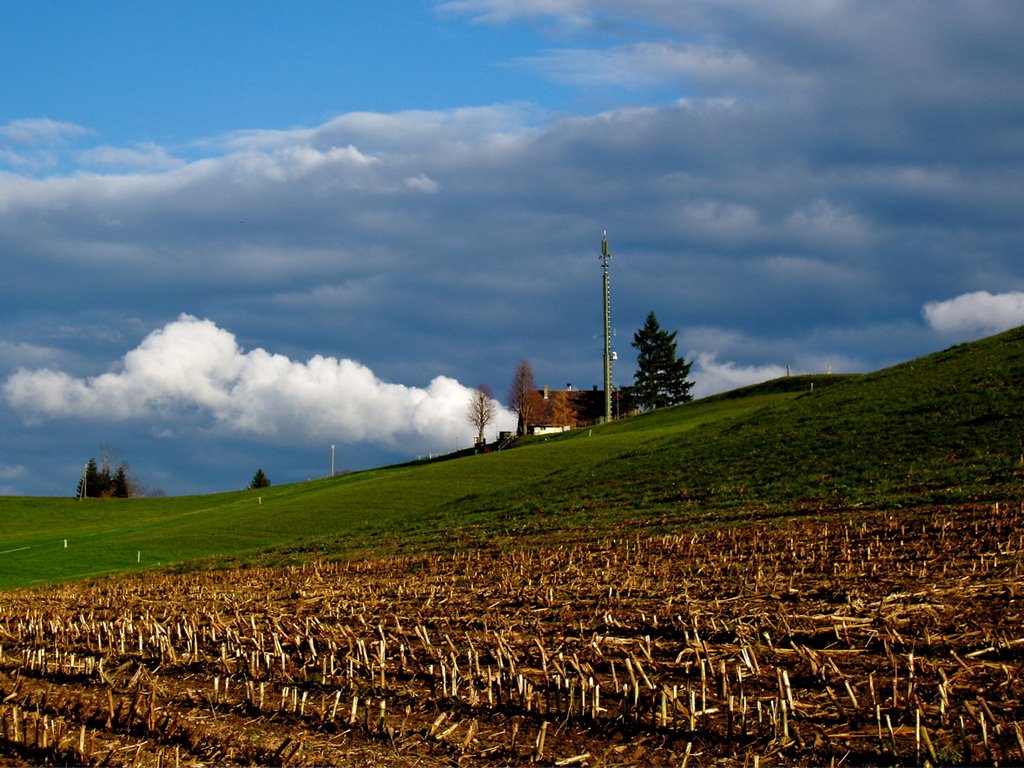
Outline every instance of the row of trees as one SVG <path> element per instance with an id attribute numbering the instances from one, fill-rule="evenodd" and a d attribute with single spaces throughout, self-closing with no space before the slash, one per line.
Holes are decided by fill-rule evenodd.
<path id="1" fill-rule="evenodd" d="M 75 495 L 77 499 L 88 498 L 138 498 L 146 495 L 155 496 L 164 496 L 164 491 L 158 488 L 147 491 L 131 473 L 128 462 L 122 462 L 114 468 L 111 456 L 113 452 L 109 446 L 103 445 L 101 459 L 98 463 L 94 457 L 89 459 L 78 482 Z M 271 481 L 260 467 L 250 481 L 249 488 L 254 489 L 270 487 Z"/>
<path id="2" fill-rule="evenodd" d="M 125 462 L 112 469 L 108 455 L 104 455 L 100 464 L 94 458 L 90 458 L 80 479 L 76 491 L 76 498 L 129 498 L 143 495 L 142 489 L 137 482 L 129 473 L 128 464 Z"/>
<path id="3" fill-rule="evenodd" d="M 692 400 L 690 391 L 694 383 L 688 379 L 692 363 L 677 355 L 676 332 L 668 332 L 662 329 L 652 310 L 644 324 L 634 335 L 632 345 L 637 351 L 637 366 L 633 387 L 625 388 L 622 393 L 629 410 L 636 409 L 646 411 Z M 541 406 L 533 372 L 529 363 L 524 360 L 517 364 L 507 398 L 507 406 L 517 414 L 517 435 L 525 434 Z M 484 443 L 484 429 L 496 419 L 497 405 L 491 390 L 487 385 L 480 384 L 471 394 L 467 411 L 468 420 L 477 430 L 477 444 Z M 556 399 L 549 407 L 554 411 L 551 415 L 554 421 L 571 421 L 571 404 Z"/>

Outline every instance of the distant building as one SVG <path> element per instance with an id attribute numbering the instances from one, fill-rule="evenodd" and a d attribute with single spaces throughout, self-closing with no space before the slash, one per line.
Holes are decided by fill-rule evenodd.
<path id="1" fill-rule="evenodd" d="M 534 412 L 527 426 L 527 433 L 534 435 L 551 434 L 600 423 L 604 415 L 604 392 L 595 385 L 591 390 L 576 389 L 569 383 L 565 390 L 552 390 L 547 387 L 536 391 L 537 399 L 535 403 Z M 628 390 L 616 389 L 613 393 L 613 417 L 629 415 L 630 410 Z"/>

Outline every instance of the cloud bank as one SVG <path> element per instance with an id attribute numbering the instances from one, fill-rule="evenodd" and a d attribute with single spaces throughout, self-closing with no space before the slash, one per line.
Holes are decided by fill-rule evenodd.
<path id="1" fill-rule="evenodd" d="M 1024 292 L 1012 292 L 993 294 L 986 291 L 979 291 L 960 295 L 950 300 L 929 302 L 924 306 L 923 314 L 931 328 L 941 333 L 994 333 L 1004 331 L 1024 324 Z"/>
<path id="2" fill-rule="evenodd" d="M 472 432 L 456 405 L 459 380 L 502 392 L 519 360 L 530 360 L 539 383 L 591 386 L 602 381 L 600 237 L 607 229 L 611 248 L 612 322 L 618 333 L 617 385 L 633 379 L 628 339 L 650 311 L 694 353 L 698 395 L 793 371 L 869 371 L 933 351 L 952 334 L 983 334 L 1019 323 L 1024 243 L 1024 46 L 1024 3 L 1001 0 L 766 2 L 759 0 L 446 0 L 412 8 L 400 26 L 370 3 L 366 11 L 379 33 L 365 91 L 357 89 L 361 54 L 344 10 L 316 14 L 315 27 L 291 26 L 259 9 L 245 15 L 261 30 L 322 55 L 322 71 L 290 55 L 271 61 L 260 36 L 234 35 L 232 57 L 195 46 L 192 74 L 180 71 L 177 44 L 150 63 L 176 79 L 161 95 L 158 113 L 125 96 L 97 105 L 85 94 L 78 110 L 54 88 L 89 49 L 68 50 L 60 58 L 38 45 L 5 62 L 28 97 L 8 106 L 0 132 L 0 376 L 19 406 L 0 409 L 0 458 L 26 472 L 9 483 L 34 492 L 63 492 L 69 482 L 51 478 L 55 444 L 73 469 L 102 441 L 119 440 L 133 459 L 168 473 L 157 481 L 175 493 L 186 478 L 208 474 L 208 490 L 223 488 L 254 462 L 307 478 L 319 457 L 292 447 L 272 454 L 268 440 L 359 440 L 344 462 L 361 467 L 403 459 L 408 443 Z M 88 37 L 66 20 L 30 14 L 29 41 L 63 23 L 68 45 L 132 39 L 118 27 Z M 202 4 L 175 11 L 184 29 L 213 30 Z M 172 323 L 129 350 L 185 307 L 210 325 Z M 153 439 L 147 421 L 161 434 L 189 431 L 187 443 Z M 165 370 L 155 373 L 160 345 L 175 347 Z M 97 362 L 122 358 L 117 369 L 97 376 Z M 400 445 L 398 456 L 366 447 Z M 35 74 L 56 61 L 47 81 Z"/>
<path id="3" fill-rule="evenodd" d="M 787 367 L 779 365 L 740 365 L 733 362 L 719 362 L 714 352 L 698 352 L 691 357 L 693 365 L 690 378 L 695 382 L 691 394 L 697 398 L 767 381 L 787 375 Z"/>
<path id="4" fill-rule="evenodd" d="M 449 450 L 461 438 L 472 432 L 466 413 L 472 390 L 451 378 L 437 375 L 424 389 L 381 381 L 368 367 L 351 360 L 317 356 L 303 363 L 259 348 L 243 352 L 234 335 L 209 321 L 185 314 L 150 335 L 124 356 L 120 369 L 83 380 L 54 369 L 19 369 L 4 382 L 3 393 L 10 406 L 29 416 L 97 420 L 146 419 L 165 429 L 191 414 L 200 414 L 210 423 L 204 428 L 271 441 L 298 443 L 333 441 L 344 444 L 365 443 L 416 450 Z M 498 404 L 498 422 L 490 430 L 515 428 L 515 416 Z"/>

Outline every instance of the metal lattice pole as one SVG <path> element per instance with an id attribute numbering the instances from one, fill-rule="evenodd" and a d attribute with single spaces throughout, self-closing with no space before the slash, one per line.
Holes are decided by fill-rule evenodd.
<path id="1" fill-rule="evenodd" d="M 602 238 L 601 257 L 603 269 L 603 300 L 604 322 L 604 356 L 603 360 L 604 372 L 604 422 L 610 422 L 612 417 L 611 400 L 612 376 L 611 369 L 612 358 L 611 345 L 610 300 L 609 271 L 609 261 L 612 254 L 608 251 L 607 235 L 605 231 Z"/>

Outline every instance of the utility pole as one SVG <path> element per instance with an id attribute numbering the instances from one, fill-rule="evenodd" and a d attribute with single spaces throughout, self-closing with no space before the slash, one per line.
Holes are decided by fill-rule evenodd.
<path id="1" fill-rule="evenodd" d="M 602 238 L 601 255 L 600 257 L 603 269 L 603 300 L 604 322 L 604 355 L 603 359 L 604 375 L 604 422 L 610 422 L 612 417 L 611 402 L 612 377 L 611 370 L 612 355 L 611 348 L 610 299 L 609 274 L 609 261 L 612 254 L 608 251 L 607 234 L 605 230 Z"/>

